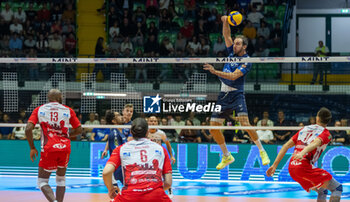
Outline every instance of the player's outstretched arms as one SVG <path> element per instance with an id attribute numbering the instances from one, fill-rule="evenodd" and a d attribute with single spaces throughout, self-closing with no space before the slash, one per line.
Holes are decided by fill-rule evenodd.
<path id="1" fill-rule="evenodd" d="M 233 41 L 231 35 L 231 31 L 230 26 L 227 19 L 227 16 L 222 16 L 221 19 L 222 23 L 223 21 L 223 26 L 222 33 L 224 37 L 225 41 L 226 47 L 231 47 L 233 45 Z"/>
<path id="2" fill-rule="evenodd" d="M 208 64 L 204 64 L 203 67 L 204 70 L 207 70 L 211 73 L 218 76 L 219 77 L 230 80 L 235 80 L 239 78 L 244 75 L 242 71 L 238 69 L 237 69 L 232 73 L 226 72 L 215 70 L 215 69 L 212 65 Z"/>
<path id="3" fill-rule="evenodd" d="M 277 156 L 272 166 L 266 171 L 266 175 L 270 177 L 274 174 L 276 169 L 280 162 L 283 158 L 288 150 L 290 148 L 294 146 L 295 146 L 295 145 L 292 139 L 291 139 L 286 143 L 285 143 L 280 151 Z"/>

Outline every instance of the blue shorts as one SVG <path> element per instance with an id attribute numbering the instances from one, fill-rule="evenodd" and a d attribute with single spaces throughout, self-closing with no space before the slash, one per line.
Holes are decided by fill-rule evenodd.
<path id="1" fill-rule="evenodd" d="M 220 92 L 218 96 L 218 101 L 217 99 L 216 105 L 221 105 L 221 112 L 214 112 L 211 117 L 213 119 L 221 119 L 232 120 L 229 118 L 233 115 L 233 111 L 235 111 L 237 116 L 242 115 L 248 115 L 248 114 L 244 93 L 242 92 L 231 91 L 229 92 Z"/>

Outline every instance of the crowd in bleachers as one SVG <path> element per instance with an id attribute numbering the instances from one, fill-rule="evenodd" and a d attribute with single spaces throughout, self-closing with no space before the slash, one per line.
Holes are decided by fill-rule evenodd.
<path id="1" fill-rule="evenodd" d="M 176 129 L 162 129 L 165 133 L 170 142 L 191 142 L 195 143 L 208 142 L 215 142 L 209 130 L 202 129 L 200 130 Z M 210 117 L 204 117 L 194 113 L 190 113 L 185 116 L 178 114 L 162 116 L 157 116 L 159 125 L 186 126 L 210 126 Z M 283 111 L 279 109 L 276 120 L 271 120 L 268 111 L 264 111 L 261 116 L 255 116 L 251 121 L 251 126 L 301 126 L 315 124 L 316 122 L 316 118 L 311 116 L 307 122 L 298 122 L 287 120 L 285 119 L 285 115 Z M 262 142 L 266 144 L 282 144 L 289 140 L 297 131 L 267 130 L 257 130 L 257 133 Z M 110 128 L 85 128 L 83 133 L 73 140 L 80 141 L 106 141 L 110 132 Z M 247 131 L 237 130 L 225 130 L 224 133 L 225 139 L 227 143 L 252 143 Z M 0 127 L 0 139 L 18 139 L 22 140 L 26 139 L 24 133 L 24 127 L 18 127 L 14 128 L 10 127 Z M 103 125 L 110 124 L 106 118 L 97 113 L 84 114 L 84 115 L 77 113 L 78 117 L 82 124 L 89 125 Z M 26 123 L 28 116 L 23 109 L 17 115 L 12 118 L 9 114 L 4 113 L 0 111 L 0 123 Z M 350 131 L 342 130 L 339 131 L 335 130 L 331 132 L 333 138 L 331 144 L 336 145 L 345 145 L 350 144 Z M 328 126 L 344 127 L 349 125 L 349 121 L 344 118 L 339 120 L 335 120 Z M 239 123 L 234 120 L 226 121 L 225 125 L 230 126 L 239 126 Z M 40 139 L 40 129 L 36 128 L 33 133 L 36 140 Z M 147 118 L 146 114 L 140 114 L 136 116 Z"/>

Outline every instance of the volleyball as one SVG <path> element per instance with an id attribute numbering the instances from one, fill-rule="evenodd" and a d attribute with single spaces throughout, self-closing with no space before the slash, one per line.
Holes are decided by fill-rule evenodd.
<path id="1" fill-rule="evenodd" d="M 243 17 L 238 11 L 232 11 L 229 15 L 227 19 L 228 19 L 228 23 L 232 26 L 239 26 L 237 25 L 241 24 Z"/>

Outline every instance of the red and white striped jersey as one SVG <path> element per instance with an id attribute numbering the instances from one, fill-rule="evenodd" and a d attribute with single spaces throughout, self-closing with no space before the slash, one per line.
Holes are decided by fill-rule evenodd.
<path id="1" fill-rule="evenodd" d="M 38 107 L 32 112 L 28 122 L 35 124 L 39 123 L 41 127 L 41 151 L 70 151 L 69 127 L 70 123 L 74 129 L 81 125 L 74 111 L 70 108 L 57 102 L 51 102 Z"/>
<path id="2" fill-rule="evenodd" d="M 137 140 L 133 140 L 122 145 L 116 148 L 113 152 L 110 158 L 107 163 L 114 165 L 117 169 L 120 165 L 122 166 L 124 181 L 124 186 L 121 194 L 133 193 L 138 192 L 150 192 L 159 188 L 163 188 L 163 183 L 162 179 L 164 174 L 171 173 L 172 170 L 169 157 L 167 151 L 160 145 L 145 138 Z"/>
<path id="3" fill-rule="evenodd" d="M 319 138 L 322 140 L 322 144 L 318 147 L 312 151 L 306 154 L 304 157 L 311 165 L 314 165 L 317 161 L 322 153 L 326 148 L 329 142 L 331 141 L 332 137 L 329 131 L 325 128 L 319 125 L 315 124 L 316 125 L 310 125 L 303 128 L 292 137 L 293 142 L 295 143 L 295 147 L 294 154 L 296 154 L 300 152 L 307 146 L 312 143 L 314 139 Z M 291 161 L 291 162 L 293 166 L 293 161 Z"/>

